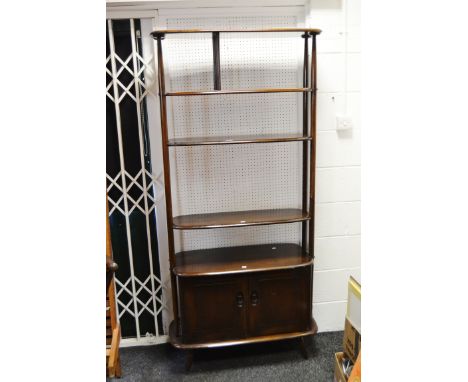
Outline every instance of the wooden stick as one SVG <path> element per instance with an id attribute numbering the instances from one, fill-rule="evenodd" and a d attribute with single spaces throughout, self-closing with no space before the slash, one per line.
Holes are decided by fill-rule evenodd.
<path id="1" fill-rule="evenodd" d="M 303 143 L 303 161 L 302 168 L 303 172 L 302 177 L 302 208 L 304 213 L 307 213 L 308 195 L 307 185 L 308 173 L 308 163 L 309 143 L 305 140 Z M 303 87 L 307 89 L 309 85 L 308 68 L 308 40 L 309 36 L 307 32 L 302 36 L 304 39 L 304 52 L 303 75 Z M 308 136 L 309 132 L 308 123 L 308 94 L 306 91 L 303 95 L 303 136 Z M 307 221 L 302 222 L 302 240 L 301 242 L 304 254 L 306 252 L 307 234 Z"/>
<path id="2" fill-rule="evenodd" d="M 220 47 L 219 32 L 213 32 L 212 35 L 213 49 L 213 53 L 214 85 L 214 90 L 221 90 L 221 82 L 220 59 Z"/>
<path id="3" fill-rule="evenodd" d="M 162 41 L 165 35 L 159 35 L 157 39 L 158 71 L 158 77 L 160 101 L 160 115 L 162 135 L 163 166 L 164 172 L 165 193 L 166 207 L 166 216 L 168 236 L 168 247 L 171 278 L 172 300 L 174 320 L 177 324 L 177 336 L 180 332 L 178 322 L 179 317 L 178 313 L 177 294 L 177 281 L 173 272 L 175 265 L 174 238 L 173 225 L 172 199 L 170 173 L 170 166 L 168 142 L 167 111 L 165 89 L 164 66 L 163 62 Z"/>
<path id="4" fill-rule="evenodd" d="M 311 218 L 309 224 L 309 253 L 314 259 L 314 243 L 315 199 L 315 183 L 316 161 L 316 103 L 317 97 L 316 93 L 317 87 L 317 63 L 316 40 L 316 36 L 312 34 L 312 49 L 311 72 L 311 85 L 313 91 L 311 95 L 311 113 L 310 118 L 311 130 L 310 134 L 312 138 L 311 142 L 310 165 L 310 173 L 309 180 L 310 178 L 309 211 Z"/>

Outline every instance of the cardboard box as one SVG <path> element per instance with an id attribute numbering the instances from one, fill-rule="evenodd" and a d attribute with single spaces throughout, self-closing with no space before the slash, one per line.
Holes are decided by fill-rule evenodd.
<path id="1" fill-rule="evenodd" d="M 343 346 L 345 357 L 351 359 L 353 363 L 355 363 L 359 354 L 361 346 L 361 335 L 346 317 L 345 324 L 344 337 L 343 342 Z"/>
<path id="2" fill-rule="evenodd" d="M 346 317 L 357 331 L 361 334 L 361 285 L 351 276 L 348 282 L 348 296 Z"/>
<path id="3" fill-rule="evenodd" d="M 352 371 L 348 380 L 348 382 L 361 382 L 361 353 L 359 353 L 359 355 L 355 364 L 353 367 Z"/>
<path id="4" fill-rule="evenodd" d="M 343 371 L 342 366 L 342 362 L 344 355 L 343 351 L 338 353 L 335 353 L 335 365 L 334 378 L 334 382 L 347 382 L 347 379 Z"/>

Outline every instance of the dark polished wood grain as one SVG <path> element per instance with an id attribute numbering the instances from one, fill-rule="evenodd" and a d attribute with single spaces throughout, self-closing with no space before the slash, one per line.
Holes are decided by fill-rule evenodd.
<path id="1" fill-rule="evenodd" d="M 316 164 L 316 124 L 317 102 L 317 97 L 316 93 L 317 89 L 317 49 L 316 36 L 312 35 L 312 53 L 310 71 L 311 81 L 311 85 L 314 91 L 310 98 L 310 133 L 312 137 L 309 170 L 309 214 L 314 217 L 315 213 L 315 186 Z M 309 252 L 313 258 L 314 256 L 314 248 L 315 222 L 313 218 L 309 223 L 309 232 L 308 236 Z"/>
<path id="2" fill-rule="evenodd" d="M 265 134 L 261 135 L 242 135 L 199 137 L 194 137 L 170 139 L 168 145 L 171 146 L 186 146 L 209 145 L 241 144 L 258 143 L 292 142 L 299 141 L 307 141 L 311 139 L 311 137 L 300 134 L 292 134 L 288 135 L 284 134 Z"/>
<path id="3" fill-rule="evenodd" d="M 173 269 L 177 276 L 183 277 L 215 275 L 256 272 L 283 269 L 289 269 L 306 266 L 311 264 L 312 260 L 308 255 L 304 255 L 301 245 L 289 244 L 268 244 L 245 246 L 205 249 L 180 252 L 176 254 L 176 267 Z"/>
<path id="4" fill-rule="evenodd" d="M 311 218 L 300 209 L 273 209 L 271 210 L 255 210 L 201 214 L 183 215 L 173 218 L 173 229 L 200 229 L 217 228 L 262 225 L 280 224 L 305 221 Z"/>
<path id="5" fill-rule="evenodd" d="M 303 160 L 302 167 L 302 208 L 304 212 L 308 212 L 308 190 L 307 188 L 308 184 L 309 146 L 309 142 L 305 141 L 303 142 L 302 153 Z M 303 70 L 303 87 L 309 87 L 308 62 L 308 52 L 309 34 L 305 33 L 302 37 L 304 38 L 304 47 Z M 309 135 L 308 104 L 308 97 L 309 93 L 303 93 L 303 113 L 302 117 L 303 127 L 303 136 Z M 304 252 L 306 252 L 307 234 L 307 226 L 308 222 L 302 222 L 302 232 L 301 241 Z"/>
<path id="6" fill-rule="evenodd" d="M 280 270 L 269 272 L 258 273 L 249 278 L 249 291 L 250 295 L 248 319 L 248 331 L 251 335 L 260 336 L 278 334 L 288 332 L 306 331 L 311 329 L 310 317 L 311 308 L 309 300 L 310 294 L 310 266 L 287 270 Z"/>
<path id="7" fill-rule="evenodd" d="M 315 320 L 311 317 L 312 325 L 312 329 L 302 332 L 284 333 L 280 334 L 263 336 L 251 337 L 243 339 L 220 341 L 212 341 L 188 343 L 184 343 L 181 337 L 176 335 L 176 326 L 174 321 L 171 322 L 169 330 L 169 342 L 176 348 L 185 350 L 192 349 L 215 348 L 240 345 L 274 341 L 290 339 L 304 337 L 314 335 L 317 333 L 318 328 Z"/>
<path id="8" fill-rule="evenodd" d="M 244 32 L 248 33 L 263 32 L 307 32 L 311 34 L 320 34 L 322 29 L 312 28 L 269 28 L 267 29 L 246 29 L 238 30 L 220 29 L 215 30 L 213 29 L 185 29 L 179 30 L 175 29 L 157 30 L 153 31 L 151 34 L 155 39 L 158 35 L 171 34 L 196 33 L 211 33 L 215 32 L 226 33 L 233 33 Z"/>
<path id="9" fill-rule="evenodd" d="M 314 90 L 314 92 L 310 98 L 310 133 L 313 137 L 313 141 L 311 141 L 311 151 L 309 169 L 309 213 L 311 216 L 315 216 L 315 198 L 316 164 L 316 125 L 317 103 L 317 47 L 316 36 L 312 35 L 312 53 L 310 69 L 311 82 L 311 86 Z M 315 219 L 311 219 L 308 225 L 309 226 L 308 241 L 308 251 L 313 259 L 315 256 L 315 249 L 314 245 L 315 239 Z M 311 305 L 312 307 L 313 285 L 313 279 L 311 279 L 310 287 L 311 293 Z M 313 274 L 314 266 L 312 263 L 311 271 Z"/>
<path id="10" fill-rule="evenodd" d="M 221 90 L 221 80 L 220 47 L 219 32 L 213 32 L 212 35 L 213 57 L 213 74 L 214 90 Z"/>
<path id="11" fill-rule="evenodd" d="M 248 284 L 243 277 L 221 276 L 223 277 L 203 277 L 179 278 L 180 303 L 181 302 L 180 314 L 182 326 L 182 337 L 185 342 L 212 341 L 221 341 L 246 337 L 246 305 L 248 294 Z"/>
<path id="12" fill-rule="evenodd" d="M 180 315 L 182 326 L 181 335 L 184 343 L 193 343 L 217 341 L 240 340 L 246 338 L 297 332 L 304 332 L 312 330 L 310 298 L 310 265 L 306 267 L 240 274 L 200 276 L 194 277 L 178 277 L 180 305 Z"/>
<path id="13" fill-rule="evenodd" d="M 308 92 L 310 92 L 313 90 L 309 88 L 261 88 L 259 89 L 250 89 L 224 90 L 202 91 L 189 91 L 169 92 L 165 93 L 165 96 L 193 96 L 216 95 L 239 94 L 272 93 Z"/>

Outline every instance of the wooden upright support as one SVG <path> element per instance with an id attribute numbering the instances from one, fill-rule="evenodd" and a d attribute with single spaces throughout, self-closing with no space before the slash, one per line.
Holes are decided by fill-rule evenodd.
<path id="1" fill-rule="evenodd" d="M 108 377 L 121 377 L 121 367 L 119 350 L 120 338 L 120 326 L 117 319 L 116 310 L 114 274 L 118 267 L 112 258 L 112 250 L 110 234 L 110 230 L 108 213 L 107 196 L 106 199 L 106 289 L 106 373 Z"/>
<path id="2" fill-rule="evenodd" d="M 220 59 L 220 36 L 219 32 L 213 32 L 212 34 L 213 50 L 213 61 L 214 83 L 214 90 L 221 90 L 221 82 Z"/>

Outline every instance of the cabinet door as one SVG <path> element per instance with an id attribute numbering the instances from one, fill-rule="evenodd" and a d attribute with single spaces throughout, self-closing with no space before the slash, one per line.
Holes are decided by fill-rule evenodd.
<path id="1" fill-rule="evenodd" d="M 209 277 L 193 277 L 179 278 L 179 289 L 181 305 L 182 336 L 185 342 L 206 342 L 239 339 L 246 337 L 246 311 L 248 279 L 242 276 L 211 276 Z"/>
<path id="2" fill-rule="evenodd" d="M 248 305 L 248 326 L 249 336 L 259 336 L 301 331 L 305 331 L 309 330 L 311 325 L 310 286 L 310 267 L 297 268 L 299 269 L 269 272 L 261 272 L 251 275 L 250 282 Z"/>

